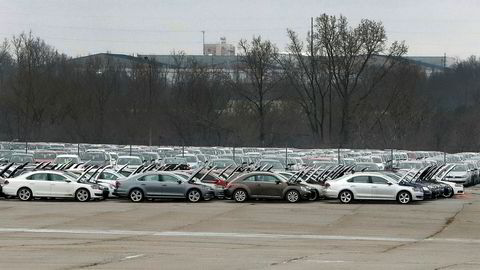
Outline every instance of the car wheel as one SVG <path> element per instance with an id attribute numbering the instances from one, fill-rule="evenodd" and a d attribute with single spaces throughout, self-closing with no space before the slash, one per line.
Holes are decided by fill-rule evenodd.
<path id="1" fill-rule="evenodd" d="M 132 202 L 140 202 L 144 200 L 144 194 L 142 190 L 138 189 L 134 189 L 129 193 L 129 197 Z"/>
<path id="2" fill-rule="evenodd" d="M 237 189 L 239 190 L 235 190 L 235 193 L 234 191 L 233 196 L 236 202 L 244 202 L 246 201 L 248 196 L 246 191 L 242 189 Z"/>
<path id="3" fill-rule="evenodd" d="M 405 191 L 401 191 L 397 196 L 397 201 L 401 204 L 407 204 L 412 201 L 411 194 L 409 192 Z"/>
<path id="4" fill-rule="evenodd" d="M 449 198 L 453 197 L 454 193 L 455 192 L 451 189 L 447 189 L 447 190 L 448 191 L 443 193 L 443 197 L 448 198 Z"/>
<path id="5" fill-rule="evenodd" d="M 81 188 L 76 191 L 75 196 L 76 200 L 80 202 L 85 202 L 90 200 L 90 193 L 87 189 Z"/>
<path id="6" fill-rule="evenodd" d="M 310 198 L 308 199 L 311 201 L 315 201 L 319 199 L 319 195 L 318 191 L 314 190 L 314 195 Z"/>
<path id="7" fill-rule="evenodd" d="M 298 191 L 294 190 L 290 190 L 286 193 L 285 197 L 287 201 L 291 203 L 295 203 L 299 201 L 300 199 L 300 195 Z"/>
<path id="8" fill-rule="evenodd" d="M 188 191 L 187 196 L 187 200 L 190 202 L 195 203 L 201 200 L 202 197 L 200 191 L 196 189 L 192 189 Z"/>
<path id="9" fill-rule="evenodd" d="M 33 197 L 32 191 L 28 188 L 25 187 L 21 188 L 17 191 L 17 195 L 19 199 L 19 200 L 24 201 L 28 201 L 32 199 Z"/>
<path id="10" fill-rule="evenodd" d="M 353 198 L 353 193 L 347 190 L 343 190 L 345 191 L 340 192 L 339 197 L 339 199 L 342 203 L 347 204 L 352 202 L 354 197 Z"/>

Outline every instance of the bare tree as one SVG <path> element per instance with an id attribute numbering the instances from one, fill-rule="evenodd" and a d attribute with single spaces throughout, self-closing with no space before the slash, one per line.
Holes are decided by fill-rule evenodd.
<path id="1" fill-rule="evenodd" d="M 404 43 L 394 42 L 388 48 L 387 43 L 387 37 L 382 23 L 364 19 L 355 28 L 351 28 L 348 24 L 346 17 L 342 16 L 337 17 L 324 14 L 315 19 L 315 33 L 318 46 L 324 48 L 326 53 L 328 70 L 331 74 L 333 82 L 333 86 L 337 93 L 341 101 L 340 108 L 341 108 L 340 141 L 347 144 L 350 140 L 352 115 L 354 115 L 356 110 L 372 93 L 376 88 L 377 84 L 381 81 L 396 62 L 395 59 L 407 53 L 407 48 Z M 362 80 L 368 68 L 374 74 L 368 82 Z M 375 70 L 371 69 L 376 66 Z"/>
<path id="2" fill-rule="evenodd" d="M 274 88 L 279 79 L 278 73 L 276 67 L 278 56 L 278 50 L 276 46 L 268 40 L 263 41 L 260 36 L 253 38 L 250 44 L 244 38 L 238 43 L 242 54 L 240 67 L 246 76 L 246 81 L 236 85 L 235 91 L 250 104 L 258 117 L 259 131 L 259 144 L 265 145 L 266 134 L 265 121 L 270 106 L 274 100 Z"/>
<path id="3" fill-rule="evenodd" d="M 324 54 L 319 42 L 315 42 L 312 33 L 309 33 L 306 43 L 302 42 L 293 30 L 287 30 L 288 35 L 290 42 L 287 48 L 289 53 L 288 55 L 282 55 L 278 59 L 284 70 L 286 76 L 297 94 L 295 99 L 301 107 L 308 120 L 310 129 L 315 142 L 320 143 L 324 141 L 324 128 L 326 109 L 326 99 L 329 89 L 330 91 L 329 75 L 326 69 L 324 58 Z"/>

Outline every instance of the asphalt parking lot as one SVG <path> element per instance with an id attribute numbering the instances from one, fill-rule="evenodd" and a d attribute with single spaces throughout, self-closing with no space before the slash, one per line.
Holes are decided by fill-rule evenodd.
<path id="1" fill-rule="evenodd" d="M 413 203 L 409 205 L 399 205 L 393 202 L 359 202 L 348 205 L 342 205 L 336 201 L 308 202 L 289 204 L 284 202 L 256 201 L 240 204 L 229 201 L 215 201 L 192 204 L 179 201 L 134 203 L 114 200 L 99 202 L 80 203 L 71 201 L 38 200 L 31 202 L 0 199 L 0 269 L 328 269 L 480 269 L 480 188 L 468 188 L 466 194 L 457 198 Z"/>

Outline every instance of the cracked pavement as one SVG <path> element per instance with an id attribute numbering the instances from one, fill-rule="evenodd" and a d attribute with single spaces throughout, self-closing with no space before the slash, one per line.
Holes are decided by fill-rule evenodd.
<path id="1" fill-rule="evenodd" d="M 269 201 L 256 201 L 240 204 L 229 201 L 215 201 L 191 204 L 180 201 L 147 202 L 138 204 L 115 200 L 99 202 L 79 203 L 71 201 L 40 200 L 29 202 L 0 199 L 0 269 L 7 269 L 184 269 L 189 268 L 202 269 L 394 269 L 480 269 L 480 258 L 477 253 L 480 246 L 480 188 L 467 188 L 467 194 L 460 197 L 402 205 L 391 202 L 358 202 L 345 206 L 335 201 L 305 202 L 297 204 Z"/>

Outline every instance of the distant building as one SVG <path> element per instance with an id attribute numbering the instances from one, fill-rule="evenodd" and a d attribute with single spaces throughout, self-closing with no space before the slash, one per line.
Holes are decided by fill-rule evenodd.
<path id="1" fill-rule="evenodd" d="M 231 44 L 227 44 L 226 42 L 226 38 L 225 37 L 221 37 L 220 39 L 220 43 L 216 44 L 205 44 L 204 47 L 204 55 L 223 56 L 234 56 L 235 54 L 235 46 Z"/>

